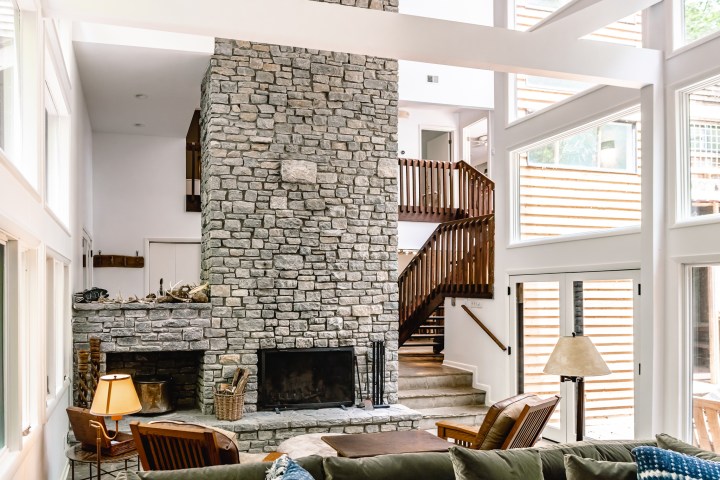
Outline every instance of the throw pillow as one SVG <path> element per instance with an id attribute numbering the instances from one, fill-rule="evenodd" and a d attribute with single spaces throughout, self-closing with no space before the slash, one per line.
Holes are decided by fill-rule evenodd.
<path id="1" fill-rule="evenodd" d="M 720 463 L 705 460 L 675 452 L 654 447 L 638 447 L 632 451 L 636 461 L 638 471 L 637 475 L 639 480 L 672 480 L 676 479 L 699 480 L 715 480 L 720 478 Z"/>
<path id="2" fill-rule="evenodd" d="M 704 450 L 684 442 L 669 435 L 665 434 L 658 434 L 656 437 L 657 443 L 660 448 L 700 458 L 706 460 L 720 462 L 720 456 L 710 451 Z"/>
<path id="3" fill-rule="evenodd" d="M 456 480 L 543 480 L 542 467 L 539 453 L 535 450 L 524 449 L 506 450 L 477 451 L 459 447 L 451 447 L 450 453 Z"/>
<path id="4" fill-rule="evenodd" d="M 618 462 L 602 461 L 580 457 L 575 455 L 565 455 L 564 458 L 567 480 L 586 480 L 590 479 L 599 480 L 637 480 L 637 468 L 634 463 L 626 462 Z"/>
<path id="5" fill-rule="evenodd" d="M 266 480 L 314 480 L 311 474 L 286 455 L 283 455 L 275 461 L 268 470 L 266 476 Z"/>

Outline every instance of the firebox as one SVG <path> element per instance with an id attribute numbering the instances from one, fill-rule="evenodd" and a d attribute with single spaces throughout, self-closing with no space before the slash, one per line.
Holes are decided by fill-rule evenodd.
<path id="1" fill-rule="evenodd" d="M 354 352 L 352 346 L 332 348 L 287 349 L 271 349 L 259 350 L 259 375 L 258 410 L 318 408 L 350 406 L 354 404 L 355 391 L 354 376 Z"/>

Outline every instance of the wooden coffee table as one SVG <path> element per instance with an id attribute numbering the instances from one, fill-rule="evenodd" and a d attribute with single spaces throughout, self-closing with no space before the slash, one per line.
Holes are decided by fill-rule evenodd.
<path id="1" fill-rule="evenodd" d="M 323 441 L 335 449 L 340 457 L 357 458 L 389 454 L 429 452 L 443 452 L 448 450 L 453 444 L 449 442 L 423 430 L 411 430 L 407 431 L 396 431 L 375 433 L 328 436 L 320 437 Z"/>

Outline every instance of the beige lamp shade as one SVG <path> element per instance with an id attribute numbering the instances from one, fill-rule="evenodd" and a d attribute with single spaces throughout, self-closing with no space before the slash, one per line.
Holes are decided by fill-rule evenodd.
<path id="1" fill-rule="evenodd" d="M 560 337 L 543 371 L 546 374 L 558 375 L 570 377 L 584 377 L 608 375 L 612 373 L 589 337 L 583 336 L 569 336 L 567 337 Z"/>
<path id="2" fill-rule="evenodd" d="M 124 374 L 119 374 L 115 375 L 107 375 L 100 377 L 93 401 L 90 411 L 94 415 L 109 416 L 114 419 L 118 419 L 123 416 L 138 412 L 142 409 L 136 390 L 130 375 Z"/>

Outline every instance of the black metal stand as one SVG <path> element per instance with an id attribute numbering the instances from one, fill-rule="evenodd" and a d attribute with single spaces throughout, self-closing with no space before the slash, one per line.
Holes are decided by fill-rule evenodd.
<path id="1" fill-rule="evenodd" d="M 584 384 L 584 377 L 562 376 L 560 377 L 561 382 L 565 382 L 567 381 L 575 383 L 576 387 L 576 440 L 580 441 L 584 440 L 585 420 L 585 406 L 584 397 L 585 393 Z"/>
<path id="2" fill-rule="evenodd" d="M 385 353 L 385 342 L 381 341 L 372 341 L 373 365 L 372 400 L 374 408 L 387 408 L 390 406 L 386 404 L 383 401 L 385 394 L 384 390 L 385 386 L 384 382 L 385 376 L 385 364 L 386 360 Z"/>

